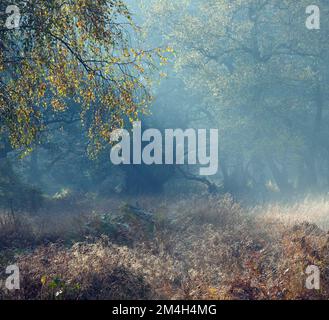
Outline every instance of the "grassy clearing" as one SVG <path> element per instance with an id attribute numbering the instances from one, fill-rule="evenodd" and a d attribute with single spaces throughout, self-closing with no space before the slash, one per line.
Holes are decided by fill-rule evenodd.
<path id="1" fill-rule="evenodd" d="M 143 199 L 139 205 L 147 213 L 152 212 L 152 217 L 136 215 L 135 206 L 123 205 L 120 201 L 102 202 L 94 211 L 79 213 L 74 210 L 46 216 L 42 215 L 36 216 L 2 214 L 0 221 L 1 264 L 17 263 L 21 271 L 21 290 L 14 293 L 1 292 L 0 297 L 7 299 L 316 299 L 329 297 L 329 256 L 326 212 L 329 208 L 329 202 L 324 199 L 304 201 L 291 205 L 274 204 L 247 210 L 235 203 L 229 196 L 171 202 L 158 199 Z M 305 271 L 308 265 L 317 265 L 321 271 L 321 291 L 312 291 L 305 289 Z"/>

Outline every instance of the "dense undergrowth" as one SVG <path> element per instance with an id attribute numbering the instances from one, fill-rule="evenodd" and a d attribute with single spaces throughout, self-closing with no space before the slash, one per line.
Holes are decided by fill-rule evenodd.
<path id="1" fill-rule="evenodd" d="M 145 199 L 141 205 L 119 205 L 119 201 L 106 203 L 93 210 L 85 206 L 85 212 L 63 211 L 57 214 L 32 216 L 3 212 L 0 221 L 0 258 L 1 270 L 10 263 L 17 263 L 21 273 L 21 289 L 14 292 L 0 291 L 0 298 L 5 299 L 327 299 L 329 295 L 329 234 L 305 215 L 304 219 L 287 221 L 286 217 L 298 215 L 298 210 L 306 210 L 307 202 L 289 207 L 277 205 L 246 209 L 235 203 L 229 196 L 183 200 L 167 203 L 158 199 Z M 317 265 L 321 271 L 321 290 L 308 290 L 305 286 L 305 271 L 308 265 Z"/>

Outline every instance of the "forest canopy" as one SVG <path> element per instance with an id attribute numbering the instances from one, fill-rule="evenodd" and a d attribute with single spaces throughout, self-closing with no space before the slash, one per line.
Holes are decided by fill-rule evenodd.
<path id="1" fill-rule="evenodd" d="M 38 154 L 43 152 L 48 164 L 41 169 L 39 164 L 30 165 L 41 174 L 67 161 L 71 163 L 84 163 L 86 180 L 98 181 L 100 171 L 103 181 L 110 166 L 108 157 L 99 151 L 110 148 L 111 134 L 116 128 L 130 128 L 135 121 L 143 121 L 144 128 L 218 128 L 220 137 L 219 150 L 220 172 L 210 180 L 197 177 L 193 168 L 161 168 L 162 175 L 152 165 L 141 168 L 122 168 L 128 189 L 135 185 L 146 187 L 148 179 L 153 183 L 155 175 L 160 185 L 149 189 L 160 190 L 170 177 L 179 177 L 205 184 L 209 189 L 243 195 L 257 191 L 262 199 L 270 192 L 287 194 L 320 190 L 329 184 L 329 150 L 326 137 L 329 131 L 325 124 L 328 116 L 325 106 L 328 90 L 328 72 L 323 66 L 328 63 L 327 19 L 321 19 L 321 29 L 308 30 L 308 1 L 246 1 L 209 0 L 205 2 L 188 0 L 174 2 L 170 0 L 126 2 L 116 0 L 42 1 L 27 1 L 21 7 L 19 28 L 1 28 L 0 75 L 1 134 L 0 154 L 3 159 L 13 150 L 19 150 L 21 155 L 32 153 L 31 162 L 35 162 Z M 100 155 L 96 177 L 92 165 L 87 163 L 83 152 L 94 158 Z M 328 5 L 319 0 L 322 18 L 328 14 Z M 156 68 L 169 60 L 169 50 L 171 63 L 160 72 L 154 72 Z M 157 75 L 167 75 L 158 87 L 154 85 Z M 0 5 L 2 13 L 11 2 L 7 0 Z M 154 111 L 152 117 L 146 117 L 150 105 Z"/>
<path id="2" fill-rule="evenodd" d="M 138 30 L 125 4 L 120 0 L 77 0 L 72 1 L 60 0 L 38 0 L 24 2 L 20 8 L 21 18 L 19 28 L 12 29 L 0 28 L 0 124 L 1 140 L 0 153 L 3 158 L 13 148 L 23 148 L 28 152 L 41 140 L 53 124 L 68 124 L 80 121 L 82 130 L 89 139 L 88 151 L 92 154 L 100 150 L 104 144 L 109 142 L 111 132 L 138 118 L 144 113 L 150 100 L 148 76 L 155 64 L 154 59 L 164 59 L 160 49 L 152 50 L 138 49 Z M 5 12 L 6 7 L 12 3 L 8 0 L 1 2 L 0 12 Z"/>

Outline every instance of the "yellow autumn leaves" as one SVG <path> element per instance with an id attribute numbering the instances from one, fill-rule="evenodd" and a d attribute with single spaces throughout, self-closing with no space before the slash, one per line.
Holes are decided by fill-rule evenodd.
<path id="1" fill-rule="evenodd" d="M 135 121 L 141 113 L 145 113 L 150 99 L 148 87 L 151 83 L 152 66 L 169 62 L 166 54 L 174 52 L 171 48 L 146 50 L 133 47 L 131 39 L 139 36 L 131 20 L 130 14 L 123 2 L 119 0 L 79 0 L 75 1 L 53 0 L 43 0 L 32 4 L 28 3 L 26 10 L 36 12 L 32 17 L 32 24 L 38 26 L 37 35 L 31 28 L 21 29 L 22 36 L 17 39 L 8 39 L 6 45 L 15 49 L 18 41 L 25 41 L 25 50 L 19 60 L 9 56 L 10 50 L 6 51 L 7 57 L 0 53 L 0 64 L 1 80 L 5 81 L 5 87 L 1 87 L 0 98 L 5 94 L 10 97 L 8 109 L 11 112 L 7 114 L 3 124 L 9 129 L 13 146 L 29 148 L 35 139 L 42 133 L 48 120 L 52 119 L 70 117 L 80 118 L 82 125 L 88 125 L 87 130 L 91 148 L 95 147 L 92 152 L 97 153 L 108 141 L 111 130 L 124 125 L 126 121 Z M 4 60 L 13 62 L 5 64 Z M 166 76 L 163 72 L 159 76 Z"/>

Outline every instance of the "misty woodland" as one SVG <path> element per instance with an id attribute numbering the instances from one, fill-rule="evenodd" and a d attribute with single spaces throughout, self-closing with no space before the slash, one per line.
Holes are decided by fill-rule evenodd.
<path id="1" fill-rule="evenodd" d="M 0 299 L 13 300 L 128 300 L 177 299 L 196 300 L 311 300 L 329 299 L 329 2 L 324 0 L 209 0 L 0 0 Z"/>

